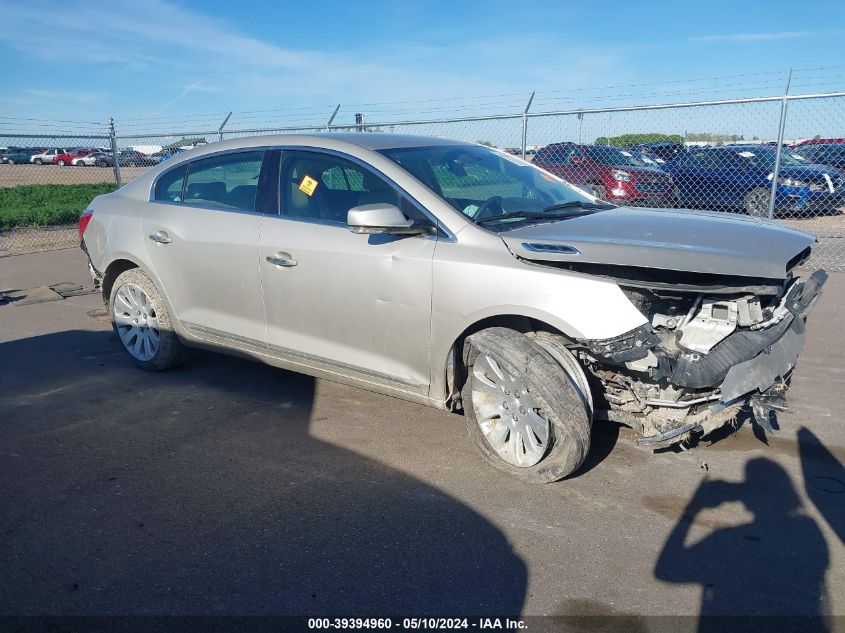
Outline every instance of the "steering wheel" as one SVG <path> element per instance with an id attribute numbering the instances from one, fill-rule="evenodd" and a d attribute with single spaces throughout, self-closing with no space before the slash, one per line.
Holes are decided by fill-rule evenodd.
<path id="1" fill-rule="evenodd" d="M 500 212 L 504 211 L 502 204 L 503 198 L 500 196 L 492 196 L 485 201 L 470 217 L 474 220 L 480 220 L 489 217 L 493 217 L 500 214 L 495 212 L 493 208 L 494 204 L 498 206 Z"/>

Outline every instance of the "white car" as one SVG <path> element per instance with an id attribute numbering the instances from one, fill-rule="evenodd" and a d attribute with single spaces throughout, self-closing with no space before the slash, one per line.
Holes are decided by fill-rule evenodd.
<path id="1" fill-rule="evenodd" d="M 41 153 L 33 155 L 30 159 L 30 163 L 37 165 L 52 164 L 53 160 L 56 156 L 71 153 L 73 150 L 61 148 L 51 148 Z"/>
<path id="2" fill-rule="evenodd" d="M 139 368 L 158 371 L 178 363 L 186 346 L 209 347 L 290 369 L 464 414 L 468 433 L 484 458 L 501 470 L 531 482 L 551 482 L 574 472 L 587 456 L 593 420 L 612 420 L 634 428 L 647 446 L 662 447 L 702 436 L 736 419 L 746 408 L 767 429 L 771 412 L 784 406 L 784 393 L 804 342 L 805 320 L 827 276 L 822 270 L 802 279 L 795 272 L 816 241 L 812 236 L 778 225 L 726 214 L 619 207 L 596 199 L 532 164 L 481 145 L 416 136 L 352 133 L 241 138 L 202 146 L 153 167 L 119 190 L 96 198 L 80 219 L 80 235 L 121 345 Z"/>

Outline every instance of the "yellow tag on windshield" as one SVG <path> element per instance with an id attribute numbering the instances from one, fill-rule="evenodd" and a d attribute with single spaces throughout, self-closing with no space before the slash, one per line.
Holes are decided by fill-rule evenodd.
<path id="1" fill-rule="evenodd" d="M 306 174 L 303 179 L 298 188 L 304 193 L 309 196 L 313 194 L 319 182 Z"/>

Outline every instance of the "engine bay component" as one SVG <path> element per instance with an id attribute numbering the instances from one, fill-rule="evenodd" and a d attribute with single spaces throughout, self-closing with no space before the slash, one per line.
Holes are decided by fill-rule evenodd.
<path id="1" fill-rule="evenodd" d="M 738 322 L 738 303 L 733 301 L 718 301 L 709 299 L 703 301 L 701 307 L 698 312 L 688 323 L 684 324 L 681 336 L 678 342 L 680 346 L 690 351 L 707 353 L 718 343 L 723 340 L 736 329 Z"/>

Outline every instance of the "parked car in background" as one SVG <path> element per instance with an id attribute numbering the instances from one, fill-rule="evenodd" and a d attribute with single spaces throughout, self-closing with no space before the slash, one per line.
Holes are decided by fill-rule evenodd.
<path id="1" fill-rule="evenodd" d="M 70 164 L 77 166 L 89 166 L 108 167 L 113 166 L 114 162 L 112 154 L 108 152 L 98 151 L 94 151 L 90 153 L 76 158 Z"/>
<path id="2" fill-rule="evenodd" d="M 632 152 L 609 146 L 595 145 L 580 145 L 572 143 L 557 143 L 546 146 L 537 153 L 533 163 L 573 184 L 586 184 L 591 186 L 597 197 L 603 200 L 653 206 L 668 206 L 674 201 L 672 177 L 663 170 L 649 166 Z"/>
<path id="3" fill-rule="evenodd" d="M 741 209 L 750 215 L 760 217 L 767 216 L 776 152 L 776 148 L 764 145 L 734 145 L 736 146 L 703 147 L 688 151 L 666 165 L 674 180 L 679 205 L 717 209 Z M 776 213 L 817 213 L 835 209 L 842 205 L 845 194 L 845 182 L 838 170 L 810 164 L 788 151 L 783 151 L 781 157 L 780 171 L 776 190 L 775 209 Z"/>
<path id="4" fill-rule="evenodd" d="M 462 414 L 470 440 L 490 464 L 527 482 L 545 483 L 574 473 L 588 456 L 593 418 L 624 423 L 642 435 L 641 444 L 655 448 L 693 440 L 732 423 L 748 407 L 767 430 L 772 408 L 785 406 L 784 394 L 805 338 L 805 321 L 827 277 L 824 270 L 799 278 L 796 268 L 811 255 L 815 237 L 787 227 L 734 216 L 620 207 L 597 201 L 531 164 L 483 145 L 390 133 L 246 137 L 203 146 L 148 170 L 117 191 L 96 197 L 79 219 L 79 235 L 114 328 L 116 342 L 140 369 L 159 372 L 179 363 L 187 346 L 207 347 Z"/>
<path id="5" fill-rule="evenodd" d="M 818 138 L 820 139 L 809 139 L 795 144 L 793 148 L 796 149 L 803 147 L 812 145 L 825 144 L 845 144 L 845 138 L 828 138 L 824 139 Z"/>
<path id="6" fill-rule="evenodd" d="M 119 151 L 117 157 L 118 162 L 121 167 L 139 167 L 152 166 L 161 161 L 149 157 L 151 156 L 135 150 L 125 149 Z"/>
<path id="7" fill-rule="evenodd" d="M 31 156 L 30 162 L 37 165 L 52 164 L 55 157 L 62 155 L 67 155 L 70 151 L 66 148 L 50 148 L 42 151 Z"/>
<path id="8" fill-rule="evenodd" d="M 658 163 L 663 164 L 672 160 L 678 155 L 686 150 L 683 143 L 668 141 L 658 141 L 645 143 L 633 144 L 627 148 L 630 149 L 640 151 L 645 153 L 654 159 Z"/>
<path id="9" fill-rule="evenodd" d="M 60 166 L 72 165 L 74 160 L 85 156 L 93 152 L 94 150 L 77 148 L 75 149 L 68 150 L 67 153 L 55 155 L 52 159 L 53 164 Z"/>
<path id="10" fill-rule="evenodd" d="M 7 164 L 25 164 L 30 163 L 32 156 L 36 153 L 43 151 L 39 148 L 9 148 L 0 155 L 0 162 Z"/>
<path id="11" fill-rule="evenodd" d="M 841 172 L 845 169 L 845 142 L 841 143 L 811 144 L 800 145 L 796 147 L 795 153 L 809 163 L 831 167 L 835 168 Z"/>

